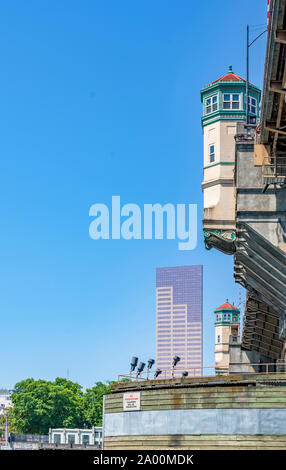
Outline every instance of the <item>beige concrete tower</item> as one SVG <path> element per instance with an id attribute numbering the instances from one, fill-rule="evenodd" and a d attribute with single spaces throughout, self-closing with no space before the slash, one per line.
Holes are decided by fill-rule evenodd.
<path id="1" fill-rule="evenodd" d="M 233 241 L 235 237 L 235 194 L 234 179 L 235 157 L 235 138 L 237 131 L 237 122 L 245 120 L 245 93 L 246 85 L 245 80 L 233 73 L 231 65 L 227 74 L 203 88 L 201 92 L 201 98 L 203 105 L 203 112 L 202 123 L 204 139 L 204 174 L 202 186 L 204 197 L 204 212 L 203 225 L 206 247 L 210 248 L 214 246 L 219 249 L 230 254 L 233 252 Z M 260 96 L 259 88 L 249 84 L 249 118 L 251 123 L 255 123 L 258 115 L 258 107 Z"/>

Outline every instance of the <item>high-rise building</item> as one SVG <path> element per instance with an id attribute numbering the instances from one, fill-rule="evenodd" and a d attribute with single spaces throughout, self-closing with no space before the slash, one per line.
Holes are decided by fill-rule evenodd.
<path id="1" fill-rule="evenodd" d="M 202 364 L 202 302 L 203 268 L 201 264 L 196 266 L 186 266 L 157 268 L 156 277 L 156 351 L 157 367 L 163 370 L 170 370 L 172 363 L 173 356 L 178 355 L 181 359 L 176 368 L 177 371 L 187 370 L 190 375 L 195 374 L 200 375 Z"/>

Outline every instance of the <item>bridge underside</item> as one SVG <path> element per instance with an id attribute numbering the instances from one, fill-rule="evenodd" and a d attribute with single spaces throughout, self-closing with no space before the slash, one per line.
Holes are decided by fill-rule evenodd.
<path id="1" fill-rule="evenodd" d="M 237 227 L 236 250 L 234 257 L 234 274 L 235 280 L 245 287 L 249 291 L 261 302 L 262 302 L 276 314 L 277 318 L 281 318 L 280 325 L 280 335 L 283 335 L 285 314 L 286 310 L 286 254 L 277 248 L 245 222 L 237 221 Z"/>
<path id="2" fill-rule="evenodd" d="M 279 337 L 279 315 L 267 305 L 258 299 L 252 294 L 248 292 L 247 294 L 242 339 L 242 348 L 249 350 L 256 351 L 263 356 L 275 359 L 279 359 L 281 356 L 283 344 Z"/>

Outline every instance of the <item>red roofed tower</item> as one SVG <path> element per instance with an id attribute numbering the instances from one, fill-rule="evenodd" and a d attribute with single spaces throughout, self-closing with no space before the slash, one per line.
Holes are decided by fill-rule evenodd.
<path id="1" fill-rule="evenodd" d="M 246 81 L 233 72 L 231 65 L 228 72 L 224 75 L 205 86 L 201 91 L 201 99 L 203 107 L 202 125 L 204 138 L 204 168 L 202 187 L 204 198 L 204 207 L 203 226 L 206 248 L 214 247 L 228 254 L 233 254 L 235 249 L 234 241 L 236 236 L 235 210 L 236 204 L 236 193 L 234 177 L 235 171 L 235 137 L 237 133 L 237 125 L 246 120 Z M 255 86 L 249 83 L 248 106 L 249 124 L 255 124 L 259 115 L 260 90 Z"/>
<path id="2" fill-rule="evenodd" d="M 230 343 L 240 345 L 240 310 L 227 301 L 214 311 L 215 315 L 215 370 L 217 374 L 224 374 L 228 373 L 229 365 L 229 347 Z"/>

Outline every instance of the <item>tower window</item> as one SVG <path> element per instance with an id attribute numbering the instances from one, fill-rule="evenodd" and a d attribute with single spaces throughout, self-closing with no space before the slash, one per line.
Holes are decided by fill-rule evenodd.
<path id="1" fill-rule="evenodd" d="M 209 147 L 209 159 L 210 163 L 213 163 L 215 160 L 215 145 L 213 144 L 212 143 Z"/>
<path id="2" fill-rule="evenodd" d="M 217 340 L 218 343 L 220 343 L 220 335 L 218 335 Z"/>
<path id="3" fill-rule="evenodd" d="M 236 93 L 226 93 L 228 94 L 223 94 L 223 109 L 240 109 L 240 94 Z"/>
<path id="4" fill-rule="evenodd" d="M 257 112 L 257 100 L 255 98 L 249 97 L 248 98 L 248 112 L 254 114 L 258 113 Z"/>
<path id="5" fill-rule="evenodd" d="M 211 97 L 206 99 L 205 102 L 205 114 L 209 114 L 213 112 L 217 111 L 218 107 L 217 99 L 217 95 L 215 95 Z"/>

